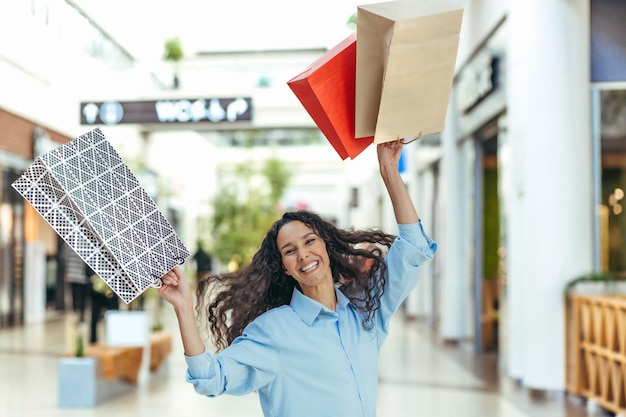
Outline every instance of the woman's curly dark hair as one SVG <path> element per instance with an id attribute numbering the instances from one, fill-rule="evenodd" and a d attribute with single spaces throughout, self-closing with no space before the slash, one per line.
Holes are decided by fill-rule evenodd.
<path id="1" fill-rule="evenodd" d="M 198 299 L 197 310 L 198 315 L 207 317 L 207 326 L 214 344 L 219 352 L 231 344 L 235 338 L 241 335 L 245 327 L 257 317 L 270 309 L 290 303 L 294 287 L 299 284 L 285 273 L 280 252 L 276 242 L 279 230 L 286 224 L 293 221 L 300 221 L 309 227 L 326 242 L 334 282 L 341 284 L 341 289 L 355 307 L 362 312 L 362 324 L 365 329 L 370 329 L 373 324 L 373 316 L 379 305 L 378 301 L 383 294 L 386 281 L 386 265 L 384 261 L 384 255 L 393 242 L 396 236 L 376 230 L 346 230 L 338 228 L 315 213 L 305 210 L 285 212 L 282 217 L 273 224 L 262 241 L 259 249 L 253 257 L 251 263 L 234 272 L 219 274 L 212 274 L 199 281 L 196 293 Z"/>

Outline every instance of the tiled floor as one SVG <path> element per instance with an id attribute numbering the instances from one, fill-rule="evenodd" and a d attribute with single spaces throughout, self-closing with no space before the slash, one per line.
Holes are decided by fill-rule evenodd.
<path id="1" fill-rule="evenodd" d="M 585 405 L 577 399 L 557 394 L 549 399 L 531 399 L 529 393 L 504 377 L 497 377 L 494 354 L 477 356 L 464 346 L 446 346 L 434 341 L 429 326 L 418 321 L 406 321 L 399 315 L 382 352 L 378 417 L 401 417 L 418 416 L 441 417 L 461 416 L 467 417 L 579 417 L 600 414 L 588 414 Z M 66 323 L 70 315 L 38 324 L 0 331 L 0 416 L 5 417 L 157 417 L 161 416 L 190 417 L 206 416 L 235 417 L 262 417 L 256 396 L 208 398 L 195 394 L 191 386 L 183 381 L 185 366 L 180 341 L 175 337 L 174 350 L 162 372 L 147 383 L 127 393 L 102 403 L 93 408 L 79 409 L 57 407 L 57 364 L 59 356 L 66 350 Z M 167 310 L 166 327 L 176 331 L 171 311 Z"/>

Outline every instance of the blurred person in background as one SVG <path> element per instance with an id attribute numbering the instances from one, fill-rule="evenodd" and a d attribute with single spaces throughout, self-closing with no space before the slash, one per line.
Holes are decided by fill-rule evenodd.
<path id="1" fill-rule="evenodd" d="M 64 257 L 65 277 L 65 281 L 70 285 L 72 304 L 72 311 L 78 314 L 79 322 L 84 323 L 85 312 L 90 294 L 90 287 L 91 283 L 85 269 L 86 265 L 80 256 L 67 244 L 63 242 L 62 251 Z"/>
<path id="2" fill-rule="evenodd" d="M 107 310 L 119 310 L 119 298 L 100 276 L 97 275 L 89 266 L 85 265 L 86 273 L 90 278 L 91 284 L 91 296 L 92 302 L 90 328 L 90 343 L 94 344 L 98 342 L 98 325 Z"/>
<path id="3" fill-rule="evenodd" d="M 210 254 L 204 249 L 204 245 L 202 240 L 198 239 L 196 243 L 197 249 L 192 258 L 194 260 L 196 267 L 196 276 L 197 280 L 199 280 L 212 271 L 212 258 Z"/>
<path id="4" fill-rule="evenodd" d="M 379 230 L 343 230 L 308 210 L 286 212 L 268 231 L 251 263 L 234 272 L 210 275 L 198 283 L 196 310 L 187 278 L 176 267 L 162 277 L 163 284 L 159 291 L 163 298 L 173 305 L 179 325 L 187 364 L 186 382 L 192 383 L 198 393 L 212 397 L 224 394 L 241 395 L 257 391 L 264 416 L 375 416 L 378 382 L 378 360 L 381 347 L 389 332 L 391 317 L 417 283 L 419 265 L 435 256 L 437 245 L 426 234 L 398 170 L 398 165 L 403 144 L 397 141 L 377 145 L 380 174 L 390 198 L 398 226 L 398 237 Z M 196 314 L 206 317 L 216 353 L 210 353 L 196 320 Z"/>

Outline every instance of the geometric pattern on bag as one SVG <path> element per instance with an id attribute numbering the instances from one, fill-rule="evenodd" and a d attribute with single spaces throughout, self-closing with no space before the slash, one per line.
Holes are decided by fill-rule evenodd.
<path id="1" fill-rule="evenodd" d="M 149 288 L 160 283 L 160 277 L 175 266 L 182 263 L 189 256 L 189 252 L 165 217 L 131 171 L 100 130 L 97 128 L 40 156 L 12 185 L 37 211 L 58 234 L 124 302 L 129 303 Z"/>

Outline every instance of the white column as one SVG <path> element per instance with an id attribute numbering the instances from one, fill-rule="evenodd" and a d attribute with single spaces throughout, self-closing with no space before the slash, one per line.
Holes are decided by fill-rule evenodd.
<path id="1" fill-rule="evenodd" d="M 510 244 L 508 342 L 509 372 L 529 388 L 545 390 L 564 390 L 564 325 L 563 290 L 567 281 L 581 274 L 590 272 L 592 267 L 591 151 L 589 83 L 589 0 L 527 0 L 509 2 L 507 64 L 508 140 L 510 144 L 513 189 L 508 229 Z"/>
<path id="2" fill-rule="evenodd" d="M 406 302 L 406 312 L 409 317 L 431 317 L 432 313 L 433 299 L 433 268 L 434 262 L 424 262 L 418 270 L 419 276 L 419 280 L 417 286 L 409 295 Z M 432 203 L 435 197 L 434 192 L 434 177 L 432 171 L 428 170 L 418 173 L 412 170 L 414 177 L 412 195 L 414 199 L 418 214 L 422 220 L 424 228 L 431 237 L 435 238 L 433 232 L 435 227 L 434 220 L 434 214 L 432 208 Z M 418 155 L 422 150 L 422 148 L 416 147 Z"/>
<path id="3" fill-rule="evenodd" d="M 440 337 L 445 340 L 461 340 L 467 338 L 470 334 L 468 318 L 469 313 L 468 306 L 471 300 L 470 277 L 470 265 L 467 241 L 471 241 L 471 235 L 467 230 L 468 223 L 466 207 L 468 203 L 467 191 L 464 186 L 466 178 L 466 170 L 467 164 L 464 148 L 456 143 L 458 129 L 454 121 L 454 94 L 450 101 L 445 128 L 441 135 L 442 141 L 443 157 L 441 165 L 441 197 L 441 209 L 439 214 L 441 221 L 440 236 L 437 237 L 439 245 L 438 255 L 443 260 L 441 264 L 441 279 L 439 300 L 440 326 Z"/>
<path id="4" fill-rule="evenodd" d="M 25 244 L 24 261 L 24 320 L 26 324 L 43 323 L 45 320 L 45 315 L 46 301 L 45 297 L 46 291 L 46 252 L 44 243 L 41 241 L 32 241 Z"/>

